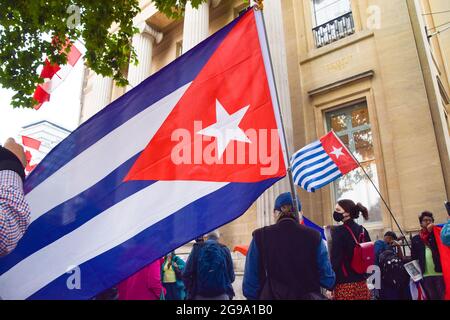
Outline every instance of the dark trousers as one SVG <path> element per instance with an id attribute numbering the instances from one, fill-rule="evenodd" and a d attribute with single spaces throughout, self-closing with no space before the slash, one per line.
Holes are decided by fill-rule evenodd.
<path id="1" fill-rule="evenodd" d="M 387 285 L 383 285 L 383 282 L 382 285 L 380 292 L 380 300 L 411 300 L 411 296 L 409 290 L 409 286 L 404 286 L 394 287 Z"/>
<path id="2" fill-rule="evenodd" d="M 165 298 L 167 300 L 181 300 L 180 290 L 177 287 L 177 286 L 176 282 L 172 283 L 163 283 L 164 288 L 166 289 L 166 293 Z"/>
<path id="3" fill-rule="evenodd" d="M 445 294 L 445 283 L 443 277 L 444 276 L 427 276 L 429 277 L 424 277 L 422 281 L 423 288 L 424 288 L 427 300 L 444 300 Z"/>

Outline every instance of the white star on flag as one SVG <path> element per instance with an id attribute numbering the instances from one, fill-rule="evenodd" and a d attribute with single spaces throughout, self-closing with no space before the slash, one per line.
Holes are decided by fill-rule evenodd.
<path id="1" fill-rule="evenodd" d="M 333 145 L 333 151 L 331 152 L 330 153 L 335 155 L 338 160 L 340 158 L 338 157 L 345 154 L 342 151 L 342 147 L 340 148 L 335 148 Z"/>
<path id="2" fill-rule="evenodd" d="M 213 124 L 197 132 L 199 134 L 216 138 L 217 144 L 217 150 L 218 158 L 220 159 L 224 152 L 230 141 L 239 141 L 247 143 L 252 143 L 245 134 L 243 130 L 239 128 L 239 124 L 242 120 L 250 105 L 244 107 L 232 114 L 229 114 L 224 108 L 220 102 L 216 98 L 216 123 Z"/>

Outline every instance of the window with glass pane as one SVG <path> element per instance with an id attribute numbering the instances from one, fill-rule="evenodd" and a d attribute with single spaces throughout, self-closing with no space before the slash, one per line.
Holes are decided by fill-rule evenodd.
<path id="1" fill-rule="evenodd" d="M 313 8 L 314 12 L 315 24 L 317 26 L 321 25 L 345 14 L 351 12 L 351 5 L 350 0 L 313 0 Z"/>
<path id="2" fill-rule="evenodd" d="M 353 106 L 326 113 L 326 118 L 328 130 L 333 129 L 347 147 L 359 161 L 372 180 L 378 188 L 378 180 L 375 159 L 372 131 L 366 101 Z M 368 208 L 369 212 L 369 222 L 382 222 L 380 197 L 369 180 L 361 169 L 356 169 L 334 182 L 333 187 L 334 195 L 336 200 L 343 199 L 350 199 L 356 202 L 360 202 Z M 361 217 L 358 223 L 364 223 Z"/>

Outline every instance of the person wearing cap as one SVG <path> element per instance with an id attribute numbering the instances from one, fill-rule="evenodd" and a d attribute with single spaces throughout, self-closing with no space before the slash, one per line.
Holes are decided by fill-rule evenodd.
<path id="1" fill-rule="evenodd" d="M 29 224 L 30 216 L 30 209 L 28 204 L 25 199 L 23 184 L 25 177 L 25 173 L 24 169 L 26 165 L 26 159 L 23 147 L 18 144 L 10 137 L 5 143 L 3 147 L 0 146 L 0 256 L 4 256 L 11 252 L 16 247 L 18 242 L 24 234 Z"/>
<path id="2" fill-rule="evenodd" d="M 321 294 L 321 287 L 331 290 L 335 282 L 335 275 L 332 269 L 326 245 L 318 231 L 300 224 L 299 214 L 295 212 L 291 193 L 287 192 L 279 195 L 275 202 L 274 211 L 276 224 L 255 230 L 247 255 L 243 283 L 243 293 L 246 298 L 251 300 L 288 299 L 302 300 L 317 299 L 325 299 Z M 301 215 L 301 203 L 298 199 L 297 205 Z"/>

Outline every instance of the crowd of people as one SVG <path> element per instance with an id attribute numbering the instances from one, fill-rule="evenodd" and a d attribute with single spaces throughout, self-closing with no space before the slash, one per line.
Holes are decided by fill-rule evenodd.
<path id="1" fill-rule="evenodd" d="M 443 272 L 450 272 L 442 268 L 438 239 L 445 246 L 450 246 L 450 220 L 443 228 L 437 240 L 434 232 L 435 224 L 433 213 L 424 210 L 418 218 L 422 230 L 411 239 L 410 255 L 406 255 L 400 242 L 407 240 L 391 231 L 386 232 L 383 240 L 372 241 L 367 230 L 357 222 L 360 216 L 367 221 L 370 213 L 364 206 L 349 199 L 342 199 L 337 202 L 333 214 L 336 225 L 332 226 L 328 237 L 324 240 L 321 233 L 302 224 L 302 205 L 298 198 L 296 207 L 289 192 L 277 196 L 274 208 L 275 224 L 254 230 L 247 254 L 242 288 L 245 298 L 253 300 L 288 299 L 311 300 L 368 300 L 372 299 L 393 300 L 411 300 L 411 278 L 404 266 L 407 262 L 417 260 L 422 277 L 420 283 L 428 300 L 443 300 L 446 291 Z M 235 296 L 232 284 L 235 280 L 234 268 L 230 250 L 220 242 L 220 232 L 215 230 L 197 239 L 186 262 L 173 252 L 150 264 L 116 286 L 98 295 L 95 299 L 148 300 L 230 300 Z M 26 162 L 23 148 L 12 139 L 8 140 L 0 150 L 0 256 L 9 255 L 25 232 L 29 221 L 30 211 L 23 193 L 24 169 Z M 372 288 L 368 284 L 373 265 L 381 271 L 381 286 Z"/>

